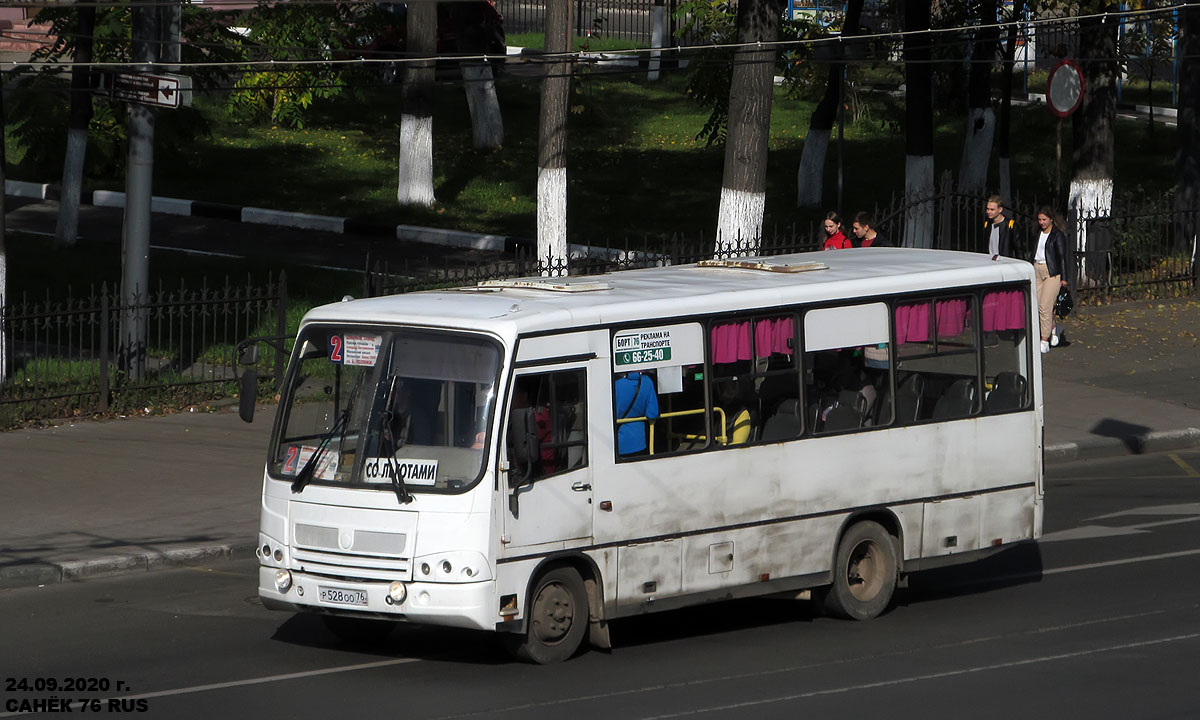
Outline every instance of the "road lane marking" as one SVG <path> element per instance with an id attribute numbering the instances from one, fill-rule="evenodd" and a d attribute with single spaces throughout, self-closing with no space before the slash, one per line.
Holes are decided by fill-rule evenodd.
<path id="1" fill-rule="evenodd" d="M 1200 637 L 1200 632 L 1109 646 L 1073 652 L 1029 658 L 1002 663 L 964 668 L 956 670 L 912 676 L 881 681 L 799 693 L 774 698 L 736 703 L 671 714 L 650 716 L 645 720 L 659 720 L 711 712 L 726 711 L 782 702 L 888 687 L 979 673 L 1071 659 L 1112 652 L 1196 639 Z"/>
<path id="2" fill-rule="evenodd" d="M 147 699 L 188 694 L 297 679 L 398 665 L 422 661 L 424 658 L 399 658 L 389 660 L 305 671 L 299 672 L 187 687 L 130 695 L 115 696 L 111 698 L 103 698 L 99 701 L 106 706 L 109 699 L 131 700 L 138 699 Z M 18 712 L 0 713 L 0 718 L 29 714 Z"/>
<path id="3" fill-rule="evenodd" d="M 1200 473 L 1188 463 L 1181 458 L 1177 453 L 1171 452 L 1166 454 L 1171 459 L 1190 477 L 1200 477 Z"/>
<path id="4" fill-rule="evenodd" d="M 1131 564 L 1196 555 L 1200 555 L 1200 548 L 1176 552 L 1128 558 L 1094 563 L 1042 570 L 1042 575 L 1052 575 L 1071 572 Z"/>

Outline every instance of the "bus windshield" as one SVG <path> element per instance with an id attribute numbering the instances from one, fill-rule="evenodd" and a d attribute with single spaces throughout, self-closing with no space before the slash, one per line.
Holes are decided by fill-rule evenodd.
<path id="1" fill-rule="evenodd" d="M 343 485 L 409 492 L 460 492 L 474 485 L 482 475 L 500 360 L 499 345 L 483 336 L 422 331 L 321 325 L 304 328 L 299 337 L 295 366 L 282 393 L 280 406 L 283 416 L 273 443 L 268 470 L 273 478 L 292 481 L 298 491 L 308 484 Z"/>

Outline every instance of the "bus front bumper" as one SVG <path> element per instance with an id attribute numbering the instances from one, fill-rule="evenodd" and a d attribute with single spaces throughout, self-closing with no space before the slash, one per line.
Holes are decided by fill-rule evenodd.
<path id="1" fill-rule="evenodd" d="M 469 583 L 442 583 L 406 582 L 407 596 L 401 603 L 388 603 L 389 583 L 377 582 L 359 582 L 320 578 L 295 571 L 291 571 L 292 585 L 283 593 L 275 585 L 277 567 L 260 566 L 258 594 L 267 609 L 369 617 L 424 624 L 487 630 L 494 630 L 499 619 L 495 585 L 492 580 Z M 335 595 L 342 597 L 353 597 L 365 592 L 366 604 L 335 603 L 322 600 L 322 589 L 338 591 Z"/>

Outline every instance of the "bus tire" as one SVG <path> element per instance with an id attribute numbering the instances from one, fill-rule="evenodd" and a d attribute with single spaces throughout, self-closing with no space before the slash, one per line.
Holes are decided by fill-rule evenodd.
<path id="1" fill-rule="evenodd" d="M 864 521 L 855 524 L 848 529 L 838 546 L 831 585 L 824 594 L 824 607 L 829 614 L 847 619 L 866 620 L 880 615 L 890 603 L 897 583 L 897 566 L 895 545 L 892 537 L 878 522 Z"/>
<path id="2" fill-rule="evenodd" d="M 347 644 L 358 645 L 383 641 L 391 633 L 395 626 L 395 622 L 366 618 L 360 618 L 332 615 L 323 615 L 322 619 L 328 631 Z"/>
<path id="3" fill-rule="evenodd" d="M 525 634 L 506 637 L 510 652 L 519 660 L 540 664 L 554 664 L 567 660 L 579 649 L 588 629 L 589 609 L 585 585 L 578 572 L 574 568 L 564 566 L 551 569 L 539 578 L 531 595 Z"/>

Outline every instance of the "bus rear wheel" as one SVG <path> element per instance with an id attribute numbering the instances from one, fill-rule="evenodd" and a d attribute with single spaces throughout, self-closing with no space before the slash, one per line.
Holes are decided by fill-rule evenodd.
<path id="1" fill-rule="evenodd" d="M 578 650 L 586 632 L 589 620 L 589 610 L 585 586 L 578 572 L 571 567 L 558 567 L 543 574 L 534 587 L 524 634 L 507 637 L 508 648 L 517 659 L 538 664 L 554 664 L 567 660 Z"/>
<path id="2" fill-rule="evenodd" d="M 897 566 L 895 545 L 892 537 L 878 522 L 864 521 L 852 526 L 844 535 L 838 547 L 831 586 L 825 592 L 824 603 L 826 611 L 835 616 L 857 620 L 871 619 L 882 613 L 890 603 L 897 583 Z"/>

